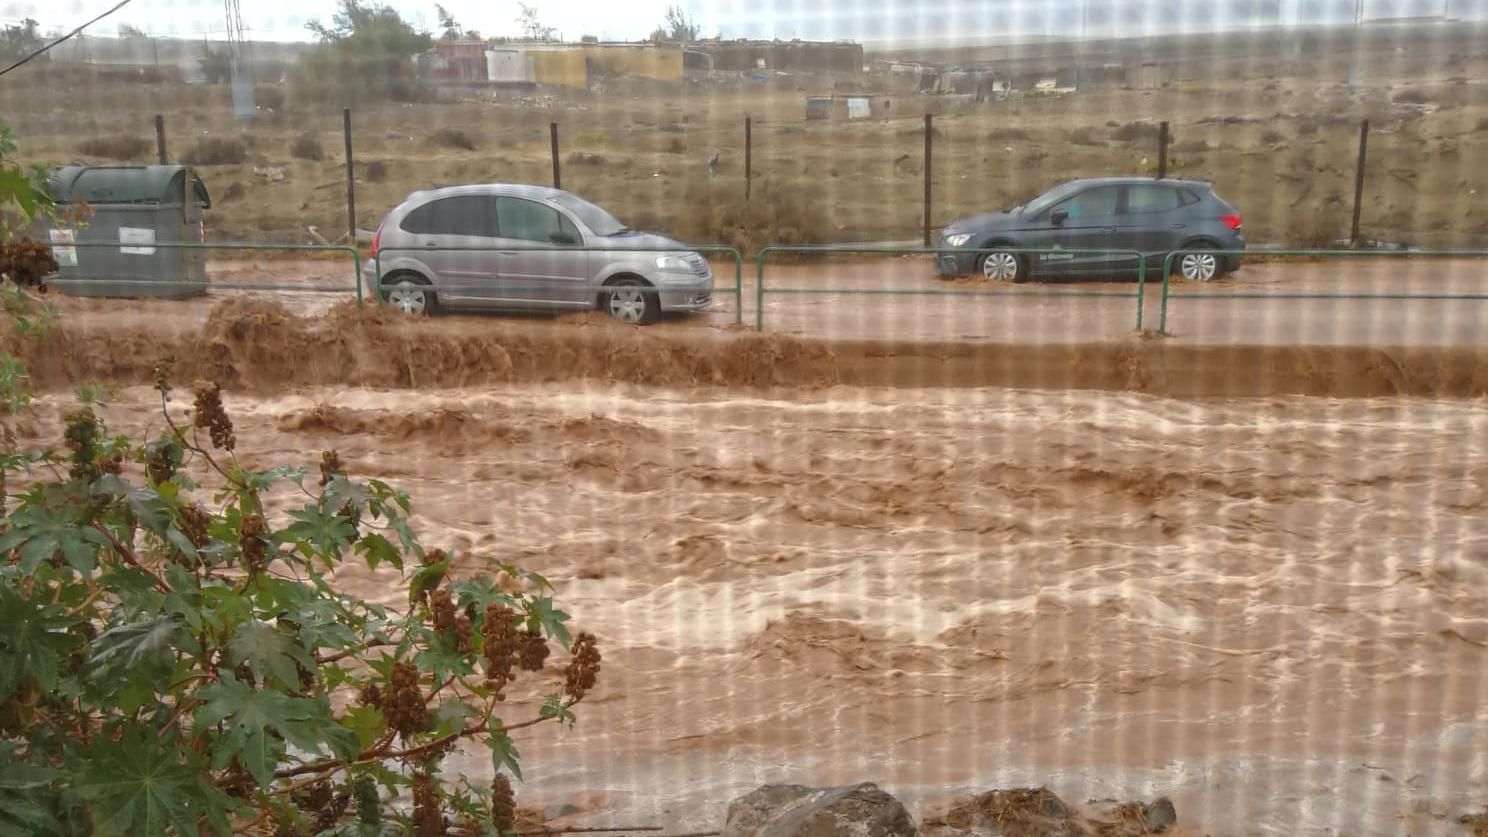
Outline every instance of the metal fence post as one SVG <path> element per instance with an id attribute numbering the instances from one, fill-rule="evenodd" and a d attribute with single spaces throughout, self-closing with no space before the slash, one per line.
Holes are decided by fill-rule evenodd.
<path id="1" fill-rule="evenodd" d="M 158 159 L 159 164 L 166 165 L 168 161 L 166 144 L 164 116 L 161 114 L 156 114 L 154 118 Z"/>
<path id="2" fill-rule="evenodd" d="M 357 243 L 357 223 L 355 203 L 355 180 L 352 129 L 352 116 L 350 108 L 344 108 L 343 113 L 343 128 L 346 172 L 347 210 L 349 245 L 355 247 Z"/>
<path id="3" fill-rule="evenodd" d="M 927 112 L 924 117 L 924 152 L 923 175 L 924 179 L 923 238 L 923 245 L 928 248 L 931 244 L 932 174 L 933 116 Z"/>
<path id="4" fill-rule="evenodd" d="M 1168 121 L 1161 121 L 1159 128 L 1159 145 L 1157 178 L 1162 179 L 1166 178 L 1168 167 L 1168 149 L 1170 141 L 1170 126 Z"/>
<path id="5" fill-rule="evenodd" d="M 1352 246 L 1357 246 L 1359 242 L 1363 192 L 1365 180 L 1365 170 L 1369 121 L 1366 119 L 1361 121 L 1360 127 L 1359 144 L 1355 183 L 1355 192 L 1350 241 Z"/>
<path id="6" fill-rule="evenodd" d="M 559 148 L 559 127 L 555 121 L 550 124 L 550 136 L 553 179 L 553 185 L 555 189 L 561 189 L 560 149 Z"/>
<path id="7" fill-rule="evenodd" d="M 752 184 L 752 118 L 746 115 L 744 126 L 744 159 L 745 193 L 746 201 L 750 199 Z"/>

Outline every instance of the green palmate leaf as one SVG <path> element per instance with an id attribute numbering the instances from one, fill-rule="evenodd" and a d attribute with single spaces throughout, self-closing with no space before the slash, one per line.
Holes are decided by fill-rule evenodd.
<path id="1" fill-rule="evenodd" d="M 284 688 L 297 688 L 300 680 L 298 664 L 308 670 L 314 670 L 316 664 L 308 651 L 296 640 L 266 623 L 255 620 L 237 626 L 228 646 L 231 661 L 236 665 L 246 663 L 257 679 L 264 680 L 271 676 Z"/>
<path id="2" fill-rule="evenodd" d="M 235 803 L 211 783 L 207 767 L 193 751 L 176 740 L 163 740 L 145 729 L 128 728 L 116 742 L 104 736 L 95 736 L 90 747 L 76 751 L 74 760 L 80 769 L 71 788 L 91 807 L 96 835 L 163 835 L 173 828 L 178 835 L 196 835 L 200 818 L 206 818 L 219 835 L 232 833 L 226 815 Z"/>
<path id="3" fill-rule="evenodd" d="M 520 781 L 522 777 L 520 766 L 520 756 L 511 737 L 504 731 L 497 731 L 488 736 L 487 743 L 491 750 L 493 767 L 494 771 L 498 773 L 504 768 L 510 771 L 512 775 Z M 493 719 L 492 728 L 500 729 L 500 720 Z"/>
<path id="4" fill-rule="evenodd" d="M 95 497 L 104 497 L 124 500 L 140 525 L 153 532 L 162 533 L 171 523 L 170 506 L 162 499 L 158 493 L 150 489 L 131 485 L 116 475 L 106 473 L 93 484 L 91 491 Z"/>
<path id="5" fill-rule="evenodd" d="M 33 677 L 43 690 L 49 691 L 57 687 L 59 673 L 64 658 L 82 643 L 80 638 L 70 630 L 78 624 L 59 607 L 23 598 L 7 584 L 0 584 L 0 699 L 8 698 L 27 676 Z"/>
<path id="6" fill-rule="evenodd" d="M 203 703 L 196 713 L 197 729 L 205 729 L 223 722 L 229 723 L 229 733 L 214 752 L 214 765 L 223 766 L 235 755 L 257 782 L 267 785 L 272 781 L 275 768 L 284 757 L 284 741 L 310 754 L 322 751 L 324 725 L 329 724 L 329 706 L 319 699 L 293 697 L 273 690 L 258 691 L 225 671 L 220 681 L 203 688 L 197 694 Z"/>
<path id="7" fill-rule="evenodd" d="M 410 581 L 410 590 L 409 597 L 410 603 L 417 602 L 425 593 L 433 591 L 447 574 L 452 563 L 452 557 L 447 557 L 439 561 L 422 566 L 415 574 Z"/>
<path id="8" fill-rule="evenodd" d="M 173 615 L 163 615 L 110 628 L 93 642 L 91 662 L 98 666 L 122 665 L 132 667 L 170 657 L 177 643 L 184 634 L 181 621 Z"/>
<path id="9" fill-rule="evenodd" d="M 451 589 L 455 594 L 458 606 L 462 608 L 472 604 L 481 612 L 492 603 L 510 605 L 516 602 L 513 598 L 501 591 L 489 576 L 478 576 L 460 580 L 452 585 Z"/>
<path id="10" fill-rule="evenodd" d="M 401 556 L 391 542 L 381 534 L 373 532 L 363 535 L 357 542 L 357 551 L 363 554 L 369 568 L 375 570 L 382 563 L 386 562 L 401 571 L 404 565 Z"/>
<path id="11" fill-rule="evenodd" d="M 356 533 L 351 524 L 335 512 L 313 507 L 307 507 L 289 513 L 294 522 L 281 533 L 283 537 L 301 544 L 300 551 L 308 557 L 313 552 L 334 557 L 349 546 Z M 305 543 L 314 549 L 307 551 L 304 547 Z"/>
<path id="12" fill-rule="evenodd" d="M 463 731 L 467 720 L 477 715 L 476 709 L 463 701 L 455 700 L 446 700 L 440 704 L 433 715 L 434 731 L 437 736 L 449 735 Z"/>
<path id="13" fill-rule="evenodd" d="M 575 720 L 575 715 L 563 701 L 561 697 L 555 696 L 550 696 L 545 701 L 540 710 L 539 717 L 556 719 L 562 725 L 572 727 Z"/>
<path id="14" fill-rule="evenodd" d="M 30 502 L 28 496 L 28 502 L 9 518 L 12 529 L 0 538 L 0 555 L 17 549 L 20 560 L 16 568 L 23 575 L 32 575 L 41 563 L 59 555 L 78 573 L 89 574 L 95 568 L 100 550 L 111 545 L 106 535 L 79 519 L 78 510 L 70 507 L 52 508 L 39 502 Z"/>
<path id="15" fill-rule="evenodd" d="M 569 647 L 571 639 L 570 635 L 564 624 L 571 619 L 568 614 L 555 608 L 553 599 L 548 597 L 533 600 L 529 607 L 529 628 L 541 628 L 547 635 L 558 639 L 565 648 Z"/>
<path id="16" fill-rule="evenodd" d="M 427 631 L 425 635 L 425 647 L 416 653 L 414 663 L 420 671 L 430 673 L 436 681 L 441 682 L 451 676 L 462 676 L 471 674 L 474 670 L 468 654 L 460 652 L 452 638 Z"/>
<path id="17" fill-rule="evenodd" d="M 374 497 L 373 492 L 365 485 L 351 481 L 342 476 L 335 476 L 326 484 L 322 497 L 322 507 L 332 513 L 338 513 L 349 506 L 356 509 L 362 508 Z"/>
<path id="18" fill-rule="evenodd" d="M 340 720 L 341 724 L 355 734 L 360 747 L 365 748 L 370 746 L 387 731 L 386 721 L 380 709 L 372 706 L 358 706 L 347 711 Z"/>
<path id="19" fill-rule="evenodd" d="M 306 468 L 295 466 L 281 466 L 262 472 L 242 471 L 237 475 L 245 488 L 253 493 L 262 493 L 277 483 L 287 480 L 301 486 L 308 472 Z"/>
<path id="20" fill-rule="evenodd" d="M 400 517 L 390 520 L 388 525 L 397 533 L 401 545 L 405 553 L 411 553 L 421 559 L 425 556 L 425 552 L 414 534 L 410 522 L 405 518 Z"/>

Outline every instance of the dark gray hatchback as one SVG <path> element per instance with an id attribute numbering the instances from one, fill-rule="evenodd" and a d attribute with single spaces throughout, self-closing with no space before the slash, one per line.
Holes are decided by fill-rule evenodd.
<path id="1" fill-rule="evenodd" d="M 1239 267 L 1240 255 L 1215 252 L 1244 250 L 1241 215 L 1205 181 L 1131 177 L 1082 179 L 1067 182 L 1009 210 L 961 219 L 945 227 L 938 239 L 936 262 L 942 276 L 979 275 L 992 281 L 1021 282 L 1034 277 L 1136 274 L 1138 262 L 1133 252 L 1145 254 L 1148 275 L 1160 274 L 1164 258 L 1171 253 L 1183 253 L 1175 260 L 1174 271 L 1190 281 L 1210 281 Z M 1122 252 L 1022 252 L 1018 251 L 1126 251 Z"/>

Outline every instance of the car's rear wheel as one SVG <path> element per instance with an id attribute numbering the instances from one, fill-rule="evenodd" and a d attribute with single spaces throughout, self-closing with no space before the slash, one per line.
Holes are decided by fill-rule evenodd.
<path id="1" fill-rule="evenodd" d="M 989 281 L 1018 283 L 1027 280 L 1027 267 L 1023 260 L 1015 253 L 1004 251 L 993 251 L 980 256 L 978 267 L 983 278 Z"/>
<path id="2" fill-rule="evenodd" d="M 660 318 L 660 296 L 645 282 L 637 278 L 624 277 L 607 282 L 607 290 L 600 298 L 601 308 L 610 316 L 619 321 L 632 324 L 643 325 L 653 323 Z"/>
<path id="3" fill-rule="evenodd" d="M 1218 279 L 1222 273 L 1220 259 L 1213 249 L 1203 245 L 1200 245 L 1186 249 L 1180 253 L 1177 265 L 1177 272 L 1185 281 L 1200 282 L 1209 282 Z"/>
<path id="4" fill-rule="evenodd" d="M 412 316 L 422 316 L 434 313 L 437 308 L 437 298 L 427 279 L 410 274 L 396 274 L 387 278 L 382 293 L 385 302 L 402 313 Z"/>

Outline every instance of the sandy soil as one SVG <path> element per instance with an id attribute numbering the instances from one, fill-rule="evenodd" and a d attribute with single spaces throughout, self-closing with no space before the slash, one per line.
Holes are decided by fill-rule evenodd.
<path id="1" fill-rule="evenodd" d="M 308 388 L 229 398 L 242 449 L 253 465 L 312 462 L 323 448 L 337 448 L 355 474 L 382 476 L 413 492 L 420 527 L 443 546 L 512 558 L 555 579 L 581 625 L 602 637 L 605 681 L 574 731 L 525 738 L 527 803 L 586 800 L 587 821 L 715 828 L 728 799 L 765 781 L 875 781 L 919 807 L 964 789 L 1046 784 L 1067 799 L 1175 797 L 1181 823 L 1194 834 L 1384 835 L 1453 833 L 1455 816 L 1479 808 L 1488 789 L 1484 590 L 1488 478 L 1482 446 L 1488 415 L 1480 401 L 1303 398 L 1179 401 L 1133 394 L 837 387 L 813 392 L 618 386 L 575 381 L 451 390 Z M 119 430 L 159 429 L 152 392 L 139 386 L 122 391 L 107 416 Z M 57 439 L 65 398 L 47 397 L 27 435 Z M 337 584 L 392 604 L 398 593 L 364 571 L 347 572 Z M 473 757 L 460 767 L 478 777 L 489 762 Z"/>

